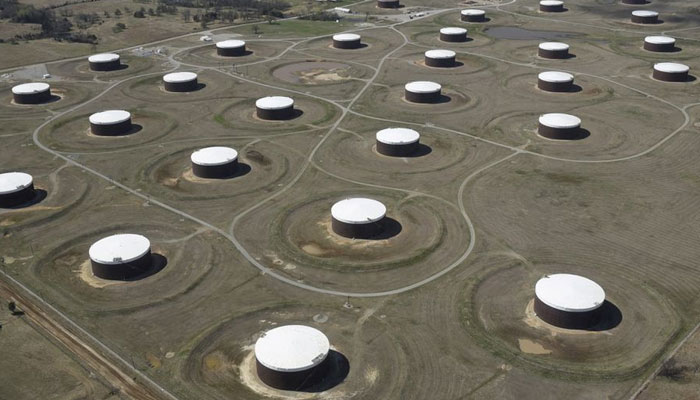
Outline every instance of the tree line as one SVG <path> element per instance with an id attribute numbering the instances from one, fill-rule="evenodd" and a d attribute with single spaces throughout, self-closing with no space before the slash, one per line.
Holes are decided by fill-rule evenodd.
<path id="1" fill-rule="evenodd" d="M 251 20 L 266 18 L 270 21 L 284 17 L 284 12 L 292 6 L 284 0 L 143 0 L 142 3 L 156 3 L 154 8 L 141 7 L 134 11 L 127 7 L 114 9 L 113 14 L 105 10 L 102 16 L 95 13 L 75 13 L 71 9 L 59 7 L 90 2 L 97 0 L 67 0 L 61 4 L 48 7 L 38 8 L 32 5 L 20 3 L 19 0 L 0 0 L 0 19 L 8 19 L 12 22 L 18 23 L 37 24 L 41 27 L 40 31 L 15 35 L 10 41 L 50 38 L 61 41 L 81 42 L 95 44 L 99 41 L 95 35 L 80 31 L 88 28 L 93 25 L 102 23 L 104 18 L 114 17 L 118 19 L 124 14 L 139 18 L 143 18 L 165 14 L 177 15 L 179 6 L 182 19 L 186 22 L 192 21 L 200 23 L 204 29 L 207 24 L 218 20 L 225 23 L 233 23 L 236 19 Z M 126 29 L 126 24 L 118 23 L 111 29 L 115 34 Z M 327 19 L 325 15 L 316 15 L 313 19 Z M 79 31 L 71 31 L 75 23 Z"/>
<path id="2" fill-rule="evenodd" d="M 58 17 L 53 10 L 46 8 L 35 8 L 34 6 L 20 3 L 16 0 L 0 0 L 0 19 L 8 19 L 12 22 L 20 23 L 37 24 L 41 26 L 41 31 L 38 33 L 29 33 L 21 35 L 17 35 L 19 39 L 24 39 L 28 40 L 46 38 L 53 38 L 57 40 L 63 40 L 76 42 L 97 43 L 97 36 L 80 32 L 70 32 L 73 25 L 67 17 Z"/>
<path id="3" fill-rule="evenodd" d="M 211 9 L 216 13 L 223 9 L 236 9 L 241 15 L 250 14 L 258 16 L 267 16 L 284 17 L 283 12 L 289 9 L 291 5 L 285 1 L 279 0 L 160 0 L 161 3 L 166 5 L 191 8 L 202 8 L 206 10 Z"/>

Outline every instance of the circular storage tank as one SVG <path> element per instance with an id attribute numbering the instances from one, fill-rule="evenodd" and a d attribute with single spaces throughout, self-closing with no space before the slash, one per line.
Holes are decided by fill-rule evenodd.
<path id="1" fill-rule="evenodd" d="M 418 103 L 434 103 L 438 102 L 441 96 L 441 85 L 437 83 L 428 81 L 416 81 L 405 84 L 405 97 L 407 101 Z"/>
<path id="2" fill-rule="evenodd" d="M 550 113 L 539 116 L 538 133 L 542 136 L 551 139 L 559 139 L 564 140 L 576 138 L 580 129 L 581 119 L 572 115 L 560 113 Z"/>
<path id="3" fill-rule="evenodd" d="M 574 79 L 573 75 L 565 72 L 551 71 L 543 72 L 538 75 L 538 88 L 545 91 L 552 92 L 567 92 L 571 90 L 573 86 Z"/>
<path id="4" fill-rule="evenodd" d="M 0 207 L 6 208 L 9 207 L 14 207 L 25 203 L 33 199 L 35 195 L 32 176 L 26 173 L 20 172 L 9 172 L 5 173 L 0 173 Z"/>
<path id="5" fill-rule="evenodd" d="M 534 311 L 540 319 L 554 326 L 570 329 L 585 329 L 593 326 L 600 321 L 602 306 L 605 300 L 605 293 L 601 286 L 587 278 L 570 274 L 552 274 L 542 278 L 535 284 L 535 292 Z"/>
<path id="6" fill-rule="evenodd" d="M 429 50 L 425 52 L 424 57 L 425 57 L 424 61 L 427 66 L 444 68 L 456 66 L 456 53 L 451 50 L 438 49 L 440 50 Z"/>
<path id="7" fill-rule="evenodd" d="M 549 59 L 565 59 L 569 57 L 569 50 L 570 46 L 568 44 L 560 42 L 544 42 L 539 44 L 538 49 L 538 56 Z"/>
<path id="8" fill-rule="evenodd" d="M 164 87 L 166 91 L 173 92 L 187 92 L 196 90 L 198 87 L 198 74 L 191 72 L 176 72 L 174 73 L 170 73 L 163 76 Z"/>
<path id="9" fill-rule="evenodd" d="M 690 68 L 686 65 L 678 63 L 663 62 L 665 63 L 656 63 L 653 68 L 653 77 L 658 80 L 670 82 L 686 82 L 689 77 L 689 72 Z"/>
<path id="10" fill-rule="evenodd" d="M 386 214 L 386 207 L 380 202 L 376 200 L 365 198 L 349 198 L 341 201 L 334 204 L 331 209 L 332 223 L 332 229 L 337 234 L 348 238 L 361 239 L 367 239 L 378 235 L 382 230 L 382 222 Z"/>
<path id="11" fill-rule="evenodd" d="M 655 11 L 643 10 L 636 10 L 632 12 L 631 22 L 641 24 L 655 24 L 659 22 L 658 19 L 659 13 Z"/>
<path id="12" fill-rule="evenodd" d="M 564 5 L 563 1 L 555 0 L 543 0 L 539 2 L 539 10 L 543 12 L 561 12 L 565 11 L 564 9 Z"/>
<path id="13" fill-rule="evenodd" d="M 389 156 L 402 157 L 415 153 L 419 145 L 420 134 L 415 130 L 404 128 L 388 128 L 378 131 L 376 134 L 376 148 L 378 153 Z"/>
<path id="14" fill-rule="evenodd" d="M 294 113 L 294 101 L 291 97 L 277 96 L 262 97 L 256 101 L 256 111 L 259 118 L 267 120 L 283 120 L 292 118 Z"/>
<path id="15" fill-rule="evenodd" d="M 128 111 L 120 110 L 108 110 L 92 114 L 89 119 L 91 131 L 94 135 L 105 136 L 115 136 L 127 134 L 132 128 L 131 115 Z"/>
<path id="16" fill-rule="evenodd" d="M 217 146 L 200 149 L 191 154 L 191 159 L 193 174 L 198 177 L 212 179 L 222 179 L 230 177 L 235 174 L 238 164 L 238 153 L 235 149 L 228 147 Z"/>
<path id="17" fill-rule="evenodd" d="M 120 60 L 120 56 L 115 53 L 105 53 L 93 55 L 88 58 L 89 65 L 91 70 L 96 71 L 110 71 L 119 69 L 121 67 Z"/>
<path id="18" fill-rule="evenodd" d="M 359 34 L 348 33 L 344 34 L 337 34 L 332 37 L 333 43 L 333 48 L 344 49 L 356 49 L 361 47 L 361 37 Z"/>
<path id="19" fill-rule="evenodd" d="M 38 104 L 46 102 L 51 99 L 50 84 L 40 82 L 38 83 L 28 83 L 17 85 L 12 88 L 13 98 L 14 102 L 18 104 Z"/>
<path id="20" fill-rule="evenodd" d="M 467 29 L 463 28 L 455 27 L 446 27 L 440 29 L 440 40 L 447 42 L 465 42 L 467 39 Z"/>
<path id="21" fill-rule="evenodd" d="M 320 331 L 311 327 L 300 325 L 287 325 L 274 328 L 266 332 L 256 341 L 255 350 L 256 366 L 258 377 L 267 385 L 280 390 L 299 390 L 313 385 L 323 380 L 328 371 L 328 355 L 330 351 L 330 344 L 328 338 Z"/>
<path id="22" fill-rule="evenodd" d="M 246 54 L 246 42 L 241 40 L 226 40 L 216 43 L 217 55 L 225 57 L 229 57 L 242 56 Z"/>
<path id="23" fill-rule="evenodd" d="M 484 10 L 478 9 L 465 9 L 460 12 L 460 17 L 462 21 L 469 22 L 484 22 L 486 19 L 486 14 Z"/>
<path id="24" fill-rule="evenodd" d="M 400 4 L 399 0 L 378 0 L 376 5 L 380 8 L 399 8 Z"/>
<path id="25" fill-rule="evenodd" d="M 643 48 L 646 50 L 656 52 L 670 52 L 675 50 L 675 45 L 676 41 L 674 38 L 666 36 L 647 36 L 644 40 Z"/>
<path id="26" fill-rule="evenodd" d="M 143 274 L 152 266 L 150 242 L 146 237 L 136 234 L 116 234 L 101 239 L 94 243 L 89 249 L 89 256 L 91 260 L 93 274 L 98 277 L 103 279 L 118 280 L 126 280 Z"/>

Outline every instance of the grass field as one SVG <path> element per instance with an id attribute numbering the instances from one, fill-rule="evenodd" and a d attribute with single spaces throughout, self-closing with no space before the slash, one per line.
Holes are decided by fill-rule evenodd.
<path id="1" fill-rule="evenodd" d="M 700 287 L 698 234 L 700 175 L 697 171 L 700 121 L 697 79 L 675 84 L 651 79 L 652 64 L 661 60 L 684 62 L 697 75 L 700 48 L 689 6 L 677 0 L 651 5 L 668 17 L 658 27 L 626 23 L 631 8 L 620 4 L 569 4 L 565 14 L 538 14 L 535 0 L 473 3 L 407 0 L 400 10 L 378 10 L 372 1 L 350 6 L 369 20 L 326 22 L 295 20 L 261 23 L 256 34 L 249 25 L 211 31 L 214 40 L 245 39 L 247 55 L 228 59 L 191 32 L 200 26 L 171 17 L 138 19 L 123 17 L 128 29 L 111 35 L 111 19 L 95 29 L 104 40 L 96 47 L 45 40 L 1 45 L 3 67 L 18 66 L 0 81 L 0 108 L 3 169 L 29 172 L 43 196 L 31 206 L 0 210 L 0 250 L 2 269 L 95 337 L 75 333 L 136 382 L 117 382 L 39 327 L 4 311 L 13 294 L 0 292 L 3 353 L 0 398 L 109 398 L 112 387 L 148 386 L 147 377 L 177 399 L 620 399 L 692 399 L 698 388 L 697 332 Z M 265 330 L 285 324 L 306 324 L 322 330 L 350 366 L 336 385 L 319 392 L 280 392 L 256 378 L 253 344 Z M 541 276 L 559 272 L 580 274 L 599 282 L 620 318 L 591 330 L 568 330 L 545 324 L 533 311 L 534 285 Z M 102 281 L 91 274 L 88 248 L 95 240 L 117 232 L 143 233 L 151 240 L 153 252 L 167 261 L 159 272 L 135 281 Z M 332 203 L 352 195 L 380 199 L 387 207 L 386 233 L 375 240 L 346 239 L 332 232 L 330 214 Z M 206 146 L 229 146 L 237 149 L 241 171 L 231 179 L 209 180 L 193 176 L 190 154 Z M 420 131 L 421 152 L 411 157 L 387 157 L 376 152 L 375 132 L 392 126 Z M 537 117 L 549 111 L 578 115 L 588 136 L 579 140 L 549 140 L 537 135 Z M 138 129 L 122 137 L 98 137 L 89 132 L 88 116 L 105 109 L 128 109 Z M 50 72 L 54 102 L 33 106 L 14 104 L 10 90 L 13 85 L 38 78 Z M 112 72 L 91 72 L 83 55 L 163 39 L 140 50 L 119 52 L 126 67 Z M 291 96 L 297 113 L 287 121 L 265 121 L 256 116 L 255 101 L 263 96 Z M 422 80 L 440 82 L 443 96 L 437 104 L 416 104 L 404 100 L 404 83 Z M 550 69 L 573 73 L 577 89 L 563 94 L 537 89 L 537 74 Z M 197 72 L 199 89 L 186 93 L 165 92 L 161 76 L 172 71 Z M 679 50 L 662 55 L 641 49 L 643 36 L 664 31 L 677 37 Z M 554 37 L 571 45 L 572 58 L 554 61 L 537 57 L 537 44 Z M 455 50 L 458 64 L 453 68 L 426 67 L 423 52 L 439 48 Z M 364 47 L 353 50 L 333 49 L 330 35 L 345 31 L 360 33 Z M 444 26 L 467 26 L 469 42 L 443 43 L 437 33 Z M 459 21 L 459 8 L 486 7 L 488 22 L 476 25 Z M 105 0 L 78 6 L 100 11 Z M 81 56 L 28 68 L 28 64 Z M 411 19 L 414 9 L 430 14 Z"/>

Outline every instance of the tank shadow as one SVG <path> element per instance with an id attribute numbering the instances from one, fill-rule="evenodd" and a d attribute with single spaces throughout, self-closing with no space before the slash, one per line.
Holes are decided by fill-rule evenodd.
<path id="1" fill-rule="evenodd" d="M 658 19 L 657 21 L 653 22 L 630 22 L 634 25 L 642 26 L 645 25 L 659 25 L 664 23 L 664 20 Z"/>
<path id="2" fill-rule="evenodd" d="M 122 134 L 114 135 L 98 135 L 93 133 L 94 136 L 101 137 L 120 137 L 129 136 L 135 134 L 139 132 L 143 129 L 143 125 L 137 124 L 132 123 L 131 128 L 126 132 Z"/>
<path id="3" fill-rule="evenodd" d="M 140 132 L 142 129 L 143 131 L 143 126 L 139 124 L 132 124 L 131 128 L 128 132 L 123 135 L 119 135 L 121 136 L 125 136 L 134 134 Z"/>
<path id="4" fill-rule="evenodd" d="M 296 108 L 294 108 L 292 112 L 292 113 L 291 117 L 286 119 L 287 120 L 288 120 L 296 119 L 300 117 L 305 113 L 301 110 Z"/>
<path id="5" fill-rule="evenodd" d="M 232 179 L 244 176 L 251 172 L 253 170 L 249 164 L 245 163 L 239 161 L 237 166 L 234 172 L 228 176 L 224 176 L 220 178 L 201 178 L 204 179 L 221 180 Z"/>
<path id="6" fill-rule="evenodd" d="M 622 321 L 623 317 L 620 309 L 611 302 L 606 299 L 601 307 L 601 316 L 599 322 L 585 330 L 592 331 L 603 331 L 612 329 L 618 326 Z"/>
<path id="7" fill-rule="evenodd" d="M 350 372 L 350 367 L 349 360 L 341 353 L 331 349 L 327 357 L 328 357 L 328 369 L 321 381 L 307 387 L 302 386 L 302 388 L 298 391 L 310 393 L 317 393 L 329 390 L 334 387 L 343 382 Z"/>
<path id="8" fill-rule="evenodd" d="M 588 130 L 583 128 L 580 128 L 571 134 L 571 136 L 564 140 L 582 140 L 589 137 L 592 133 Z"/>
<path id="9" fill-rule="evenodd" d="M 26 202 L 14 206 L 8 207 L 0 207 L 0 209 L 6 209 L 10 210 L 27 208 L 37 204 L 44 200 L 48 194 L 46 190 L 34 188 L 34 197 Z"/>
<path id="10" fill-rule="evenodd" d="M 49 99 L 43 102 L 39 103 L 40 104 L 48 104 L 56 102 L 61 100 L 62 99 L 61 96 L 55 95 L 52 94 Z"/>
<path id="11" fill-rule="evenodd" d="M 203 83 L 199 82 L 198 82 L 196 86 L 191 92 L 196 92 L 205 89 L 207 85 Z"/>
<path id="12" fill-rule="evenodd" d="M 137 281 L 148 277 L 154 275 L 166 267 L 167 263 L 167 258 L 161 254 L 155 253 L 151 253 L 151 264 L 149 268 L 145 270 L 140 274 L 128 278 L 122 280 L 126 281 Z"/>
<path id="13" fill-rule="evenodd" d="M 578 93 L 582 91 L 584 89 L 579 85 L 575 84 L 571 84 L 573 85 L 564 93 Z"/>
<path id="14" fill-rule="evenodd" d="M 402 157 L 410 158 L 414 158 L 426 156 L 432 152 L 432 148 L 431 147 L 421 143 L 419 143 L 415 151 L 410 154 L 408 154 Z"/>
<path id="15" fill-rule="evenodd" d="M 120 64 L 118 67 L 110 71 L 117 71 L 124 70 L 128 68 L 129 68 L 128 64 Z M 111 72 L 109 71 L 92 71 L 95 72 Z"/>
<path id="16" fill-rule="evenodd" d="M 343 49 L 335 48 L 338 50 L 359 50 L 364 49 L 370 46 L 364 43 L 360 43 L 360 45 L 358 47 L 354 48 Z"/>
<path id="17" fill-rule="evenodd" d="M 453 42 L 441 40 L 440 41 L 444 43 L 465 43 L 473 41 L 474 39 L 470 37 L 466 37 L 465 40 L 457 42 Z"/>
<path id="18" fill-rule="evenodd" d="M 400 223 L 396 220 L 390 217 L 386 217 L 382 220 L 381 225 L 382 225 L 380 233 L 374 236 L 367 239 L 368 240 L 384 240 L 389 239 L 398 235 L 402 231 L 402 227 Z"/>

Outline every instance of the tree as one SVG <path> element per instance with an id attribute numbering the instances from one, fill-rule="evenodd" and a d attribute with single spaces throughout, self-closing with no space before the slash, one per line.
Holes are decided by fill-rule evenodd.
<path id="1" fill-rule="evenodd" d="M 118 23 L 112 28 L 112 32 L 117 33 L 121 32 L 126 29 L 126 25 L 123 23 Z"/>
<path id="2" fill-rule="evenodd" d="M 110 14 L 109 12 L 105 10 L 104 13 L 103 12 L 105 18 L 110 18 Z"/>
<path id="3" fill-rule="evenodd" d="M 153 8 L 149 8 L 148 10 L 148 14 L 151 16 L 155 16 L 155 12 Z"/>
<path id="4" fill-rule="evenodd" d="M 258 25 L 257 25 L 252 25 L 252 30 L 253 34 L 257 35 L 258 33 L 259 35 L 260 29 Z"/>
<path id="5" fill-rule="evenodd" d="M 135 12 L 134 11 L 133 16 L 136 18 L 145 18 L 145 13 L 143 11 L 139 10 Z"/>
<path id="6" fill-rule="evenodd" d="M 115 14 L 116 18 L 120 18 L 122 14 L 122 11 L 118 8 L 114 11 L 114 16 Z"/>
<path id="7" fill-rule="evenodd" d="M 233 23 L 235 19 L 235 13 L 232 11 L 222 11 L 221 14 L 221 20 L 224 22 Z"/>
<path id="8" fill-rule="evenodd" d="M 14 313 L 16 310 L 16 303 L 14 301 L 10 301 L 8 304 L 8 310 L 12 313 Z"/>
<path id="9" fill-rule="evenodd" d="M 182 13 L 182 17 L 184 22 L 190 22 L 191 16 L 191 11 L 188 9 L 183 9 Z"/>

